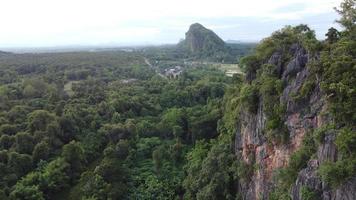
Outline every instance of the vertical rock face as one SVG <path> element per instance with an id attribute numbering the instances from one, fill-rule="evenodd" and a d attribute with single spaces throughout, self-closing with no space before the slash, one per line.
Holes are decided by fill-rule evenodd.
<path id="1" fill-rule="evenodd" d="M 305 49 L 297 45 L 292 45 L 291 50 L 293 56 L 287 64 L 283 65 L 281 59 L 281 53 L 277 52 L 272 55 L 267 64 L 275 65 L 281 79 L 286 84 L 280 98 L 280 102 L 286 105 L 286 113 L 284 123 L 288 127 L 289 135 L 289 144 L 269 144 L 263 132 L 266 122 L 266 116 L 263 110 L 263 99 L 260 100 L 257 114 L 253 114 L 244 112 L 240 113 L 240 118 L 239 127 L 236 133 L 235 150 L 236 154 L 247 163 L 253 163 L 257 166 L 249 182 L 240 185 L 239 189 L 244 199 L 252 200 L 257 199 L 268 199 L 268 195 L 273 185 L 273 174 L 275 170 L 287 166 L 291 155 L 300 148 L 304 137 L 311 130 L 320 127 L 330 121 L 320 114 L 327 107 L 318 85 L 314 89 L 308 98 L 298 101 L 291 97 L 299 92 L 304 82 L 309 76 L 308 68 L 306 66 L 310 58 Z M 314 189 L 320 193 L 322 199 L 356 199 L 356 181 L 353 180 L 345 184 L 335 191 L 332 190 L 326 186 L 317 175 L 317 169 L 321 162 L 330 161 L 334 161 L 338 158 L 334 141 L 336 136 L 331 132 L 326 135 L 325 140 L 318 148 L 317 154 L 316 158 L 309 161 L 307 167 L 299 172 L 298 177 L 291 191 L 291 198 L 297 200 L 301 200 L 301 187 L 306 186 Z"/>
<path id="2" fill-rule="evenodd" d="M 302 200 L 301 193 L 302 187 L 305 186 L 312 189 L 317 192 L 321 199 L 326 200 L 352 200 L 356 199 L 356 178 L 354 178 L 345 183 L 335 190 L 333 190 L 329 187 L 318 177 L 316 172 L 320 164 L 326 161 L 337 161 L 337 152 L 336 147 L 334 143 L 335 139 L 335 132 L 331 131 L 327 131 L 326 135 L 322 144 L 318 148 L 317 154 L 315 159 L 310 160 L 307 167 L 299 172 L 298 177 L 295 183 L 292 187 L 291 196 L 293 200 Z"/>

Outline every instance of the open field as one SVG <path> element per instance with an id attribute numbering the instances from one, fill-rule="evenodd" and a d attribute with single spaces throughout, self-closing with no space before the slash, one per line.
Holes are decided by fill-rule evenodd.
<path id="1" fill-rule="evenodd" d="M 243 74 L 243 71 L 242 73 L 241 69 L 238 64 L 228 64 L 218 63 L 214 63 L 213 66 L 215 66 L 221 70 L 225 72 L 224 73 L 228 76 L 232 77 L 235 74 Z"/>

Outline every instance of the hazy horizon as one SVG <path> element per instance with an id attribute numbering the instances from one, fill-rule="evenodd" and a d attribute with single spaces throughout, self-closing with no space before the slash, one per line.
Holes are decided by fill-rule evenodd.
<path id="1" fill-rule="evenodd" d="M 302 0 L 291 0 L 280 2 L 269 0 L 258 0 L 242 1 L 222 0 L 217 3 L 210 1 L 168 1 L 157 0 L 142 2 L 137 0 L 125 1 L 102 0 L 86 1 L 82 0 L 72 1 L 67 0 L 57 1 L 33 0 L 35 1 L 5 0 L 0 9 L 0 17 L 4 19 L 0 29 L 0 49 L 27 48 L 50 48 L 103 46 L 108 47 L 174 44 L 182 39 L 190 24 L 198 22 L 217 33 L 224 40 L 236 40 L 244 42 L 256 42 L 268 36 L 274 31 L 288 25 L 307 24 L 316 31 L 317 38 L 323 39 L 328 28 L 337 26 L 334 22 L 338 17 L 333 8 L 339 5 L 342 0 L 316 0 L 312 1 Z"/>

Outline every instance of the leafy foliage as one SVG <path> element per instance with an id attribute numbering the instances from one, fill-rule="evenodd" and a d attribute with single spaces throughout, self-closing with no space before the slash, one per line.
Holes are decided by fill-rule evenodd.
<path id="1" fill-rule="evenodd" d="M 355 131 L 351 130 L 351 129 L 346 127 L 340 130 L 338 134 L 335 142 L 339 151 L 342 155 L 342 159 L 339 160 L 334 163 L 330 162 L 325 163 L 320 166 L 319 173 L 322 179 L 328 183 L 335 188 L 339 186 L 346 181 L 355 175 L 356 171 L 356 153 L 355 145 L 356 135 Z"/>
<path id="2" fill-rule="evenodd" d="M 302 187 L 301 192 L 301 198 L 304 200 L 319 200 L 321 199 L 320 194 L 319 194 L 316 192 L 307 187 L 303 186 L 305 187 Z"/>
<path id="3" fill-rule="evenodd" d="M 230 153 L 231 149 L 225 143 L 217 144 L 213 144 L 210 150 L 204 149 L 207 147 L 201 143 L 197 143 L 194 151 L 189 154 L 188 163 L 186 169 L 188 173 L 188 177 L 184 181 L 184 186 L 186 190 L 185 198 L 190 199 L 234 199 L 235 195 L 234 186 L 236 180 L 236 176 L 234 176 L 236 168 L 236 162 L 234 154 Z"/>
<path id="4" fill-rule="evenodd" d="M 238 199 L 242 196 L 236 192 L 240 184 L 248 184 L 256 168 L 254 164 L 239 160 L 233 147 L 236 130 L 242 124 L 241 115 L 254 115 L 262 111 L 267 119 L 264 134 L 270 145 L 288 145 L 289 131 L 285 124 L 285 106 L 281 102 L 280 97 L 288 81 L 282 81 L 281 69 L 293 56 L 292 47 L 298 46 L 305 49 L 312 58 L 307 67 L 310 76 L 293 97 L 297 101 L 306 100 L 318 86 L 326 94 L 329 110 L 334 120 L 332 124 L 306 134 L 302 147 L 290 157 L 289 165 L 277 173 L 276 186 L 269 199 L 289 199 L 290 186 L 296 179 L 299 171 L 303 169 L 316 151 L 316 145 L 324 142 L 325 136 L 332 132 L 336 134 L 335 144 L 341 156 L 336 162 L 325 162 L 320 166 L 319 174 L 325 182 L 335 188 L 356 175 L 355 136 L 355 65 L 356 46 L 355 37 L 355 4 L 353 0 L 345 0 L 340 7 L 342 32 L 330 27 L 325 41 L 318 41 L 313 30 L 305 25 L 289 26 L 277 31 L 257 45 L 254 53 L 240 60 L 245 76 L 227 77 L 219 70 L 190 60 L 190 59 L 209 60 L 229 62 L 235 60 L 233 45 L 227 45 L 212 35 L 206 37 L 200 52 L 189 55 L 177 48 L 145 48 L 130 53 L 122 51 L 33 54 L 4 54 L 0 58 L 0 199 L 183 199 Z M 156 72 L 182 64 L 183 71 L 177 79 L 166 79 Z M 317 199 L 318 193 L 309 188 L 302 188 L 302 199 Z M 280 56 L 279 65 L 266 64 L 272 56 Z M 251 44 L 236 50 L 240 56 L 255 45 Z M 147 60 L 153 60 L 159 67 L 147 66 Z"/>

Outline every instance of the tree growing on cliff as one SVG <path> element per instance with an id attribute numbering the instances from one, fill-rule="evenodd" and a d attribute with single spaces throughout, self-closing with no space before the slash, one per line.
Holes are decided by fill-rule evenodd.
<path id="1" fill-rule="evenodd" d="M 356 31 L 355 27 L 356 19 L 356 1 L 354 0 L 345 0 L 341 3 L 340 8 L 341 9 L 335 8 L 335 9 L 341 16 L 341 17 L 337 22 L 345 28 L 347 32 L 351 33 L 355 31 Z M 354 34 L 353 38 L 356 37 Z"/>

